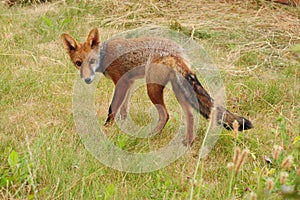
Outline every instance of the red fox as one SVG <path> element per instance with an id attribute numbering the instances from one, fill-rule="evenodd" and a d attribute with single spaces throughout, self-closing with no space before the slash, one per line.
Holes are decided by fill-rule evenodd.
<path id="1" fill-rule="evenodd" d="M 81 78 L 89 85 L 94 79 L 95 72 L 100 72 L 113 81 L 115 85 L 115 89 L 105 125 L 111 124 L 118 110 L 120 109 L 121 116 L 126 117 L 128 104 L 128 94 L 135 80 L 141 78 L 145 78 L 146 82 L 148 96 L 156 108 L 159 115 L 158 123 L 154 131 L 158 132 L 163 129 L 169 118 L 163 97 L 164 88 L 168 82 L 171 82 L 172 89 L 186 116 L 187 124 L 187 132 L 185 141 L 185 145 L 190 146 L 195 139 L 193 127 L 194 127 L 194 118 L 192 112 L 192 107 L 206 118 L 209 118 L 214 106 L 214 101 L 198 80 L 196 76 L 192 71 L 183 48 L 178 44 L 173 41 L 167 39 L 151 37 L 127 39 L 121 38 L 114 38 L 100 43 L 99 32 L 96 28 L 90 31 L 86 40 L 84 43 L 80 43 L 68 34 L 62 34 L 62 38 L 64 46 L 74 65 L 79 69 Z M 239 131 L 247 130 L 253 127 L 252 123 L 247 119 L 243 117 L 235 115 L 219 105 L 216 109 L 217 123 L 222 125 L 227 129 L 232 129 L 235 119 L 239 124 Z M 196 100 L 192 100 L 194 94 Z"/>

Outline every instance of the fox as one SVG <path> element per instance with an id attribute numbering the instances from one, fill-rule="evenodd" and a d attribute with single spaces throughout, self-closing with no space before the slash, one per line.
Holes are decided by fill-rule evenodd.
<path id="1" fill-rule="evenodd" d="M 158 113 L 158 122 L 153 132 L 158 133 L 164 128 L 169 119 L 169 115 L 164 100 L 163 94 L 166 84 L 170 82 L 174 94 L 186 117 L 186 135 L 183 143 L 187 146 L 191 146 L 195 139 L 194 128 L 194 117 L 192 112 L 193 108 L 205 118 L 210 119 L 213 108 L 216 112 L 216 120 L 218 124 L 229 130 L 233 129 L 234 122 L 237 121 L 239 126 L 238 130 L 243 131 L 253 128 L 251 121 L 241 116 L 236 115 L 221 106 L 214 107 L 214 100 L 204 88 L 191 68 L 191 65 L 183 47 L 174 41 L 169 39 L 157 37 L 123 38 L 114 38 L 101 42 L 100 37 L 99 30 L 95 28 L 88 33 L 86 40 L 82 43 L 78 42 L 74 37 L 67 33 L 62 34 L 63 45 L 72 62 L 79 71 L 81 79 L 87 84 L 92 84 L 96 72 L 102 73 L 106 77 L 112 80 L 115 86 L 113 96 L 108 111 L 108 115 L 104 126 L 108 126 L 113 122 L 117 112 L 120 111 L 121 118 L 126 118 L 127 114 L 131 89 L 136 79 L 145 79 L 146 83 L 147 94 L 154 105 Z"/>

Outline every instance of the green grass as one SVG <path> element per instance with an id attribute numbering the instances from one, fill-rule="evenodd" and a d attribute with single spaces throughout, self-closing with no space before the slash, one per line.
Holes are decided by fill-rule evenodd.
<path id="1" fill-rule="evenodd" d="M 193 1 L 153 1 L 149 2 L 135 1 L 94 1 L 90 2 L 69 0 L 40 4 L 32 4 L 28 1 L 9 8 L 1 4 L 0 58 L 2 63 L 0 73 L 0 199 L 234 199 L 249 199 L 251 192 L 256 193 L 258 199 L 280 199 L 284 196 L 295 199 L 299 197 L 299 174 L 300 88 L 300 34 L 299 30 L 300 16 L 299 7 L 290 7 L 265 1 L 252 1 L 232 3 L 222 3 L 215 1 L 207 1 L 206 5 Z M 220 138 L 208 156 L 199 162 L 199 169 L 195 172 L 200 147 L 205 134 L 207 123 L 201 116 L 196 140 L 191 150 L 171 165 L 157 171 L 141 174 L 134 174 L 117 171 L 103 165 L 88 152 L 77 134 L 73 114 L 72 103 L 73 85 L 78 73 L 69 60 L 64 50 L 60 36 L 65 31 L 83 41 L 92 27 L 99 27 L 102 39 L 107 39 L 113 34 L 145 25 L 162 25 L 190 36 L 203 45 L 220 70 L 226 89 L 228 109 L 251 119 L 255 128 L 241 134 L 235 141 L 231 131 L 222 131 Z M 180 123 L 180 111 L 172 93 L 166 92 L 167 105 L 171 115 L 170 121 L 161 133 L 150 139 L 137 139 L 120 132 L 116 124 L 108 128 L 109 138 L 122 149 L 135 152 L 144 152 L 164 146 L 172 137 Z M 96 92 L 96 110 L 98 122 L 102 125 L 106 117 L 113 90 L 113 83 L 102 77 Z M 132 98 L 130 114 L 138 124 L 146 124 L 152 119 L 147 112 L 151 104 L 144 89 L 139 89 Z M 226 164 L 231 163 L 236 146 L 250 150 L 247 160 L 237 175 L 233 176 Z M 285 186 L 295 186 L 293 194 L 285 194 L 280 185 L 280 174 L 285 171 L 289 174 Z M 273 145 L 280 145 L 284 149 L 278 160 L 272 158 Z M 289 155 L 293 155 L 294 159 L 293 165 L 288 169 L 283 169 L 281 163 Z M 267 191 L 267 181 L 270 177 L 275 184 L 271 191 Z M 273 164 L 269 164 L 265 161 L 264 156 L 270 157 Z"/>

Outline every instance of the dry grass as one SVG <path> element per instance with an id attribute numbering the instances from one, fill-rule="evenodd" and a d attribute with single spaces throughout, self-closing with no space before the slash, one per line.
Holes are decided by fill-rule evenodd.
<path id="1" fill-rule="evenodd" d="M 293 163 L 285 183 L 289 185 L 297 184 L 296 172 L 299 168 L 299 153 L 297 148 L 299 144 L 300 114 L 300 62 L 299 58 L 300 30 L 300 14 L 299 7 L 291 7 L 266 1 L 237 1 L 233 2 L 211 1 L 76 1 L 70 0 L 29 6 L 16 5 L 8 9 L 5 5 L 0 6 L 2 24 L 0 34 L 0 57 L 3 65 L 0 69 L 0 199 L 9 199 L 39 198 L 46 199 L 185 199 L 189 197 L 192 183 L 195 189 L 192 198 L 197 199 L 222 199 L 227 198 L 247 199 L 251 194 L 263 199 L 281 199 L 280 174 L 285 171 L 280 166 L 283 160 L 292 153 Z M 157 25 L 166 26 L 193 37 L 198 42 L 204 46 L 220 70 L 226 87 L 228 108 L 234 112 L 248 116 L 254 123 L 255 129 L 239 135 L 236 141 L 231 132 L 223 131 L 218 142 L 193 179 L 199 149 L 206 127 L 199 127 L 197 140 L 190 152 L 171 165 L 158 171 L 146 174 L 129 174 L 113 170 L 101 164 L 87 152 L 76 133 L 72 108 L 72 92 L 73 80 L 79 75 L 71 64 L 62 47 L 60 36 L 62 32 L 67 32 L 82 40 L 92 27 L 99 27 L 103 39 L 109 38 L 112 34 L 146 25 Z M 100 123 L 104 121 L 113 88 L 109 80 L 103 80 L 98 86 L 99 106 L 97 113 Z M 247 159 L 235 178 L 226 166 L 231 160 L 236 147 L 250 151 Z M 153 141 L 150 147 L 163 145 L 172 130 L 176 128 L 175 122 Z M 273 165 L 267 164 L 264 155 L 271 157 L 274 144 L 284 148 L 277 159 L 271 159 Z M 18 167 L 12 167 L 8 160 L 12 150 L 19 153 Z M 126 148 L 133 150 L 144 147 L 134 139 L 128 139 Z M 271 177 L 275 184 L 269 193 L 264 192 Z M 132 106 L 137 120 L 144 115 L 137 107 Z M 118 139 L 117 127 L 110 128 L 113 136 Z M 148 102 L 147 97 L 136 98 L 136 102 Z M 11 180 L 7 186 L 3 181 L 7 179 Z M 230 182 L 234 188 L 229 188 Z"/>

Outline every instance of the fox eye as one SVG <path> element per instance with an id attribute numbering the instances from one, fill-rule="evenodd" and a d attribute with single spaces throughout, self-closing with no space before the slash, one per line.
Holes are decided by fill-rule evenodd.
<path id="1" fill-rule="evenodd" d="M 76 61 L 75 65 L 76 64 L 79 68 L 82 64 L 82 62 L 81 61 Z"/>
<path id="2" fill-rule="evenodd" d="M 97 61 L 95 59 L 91 59 L 89 63 L 92 64 L 93 64 Z"/>

